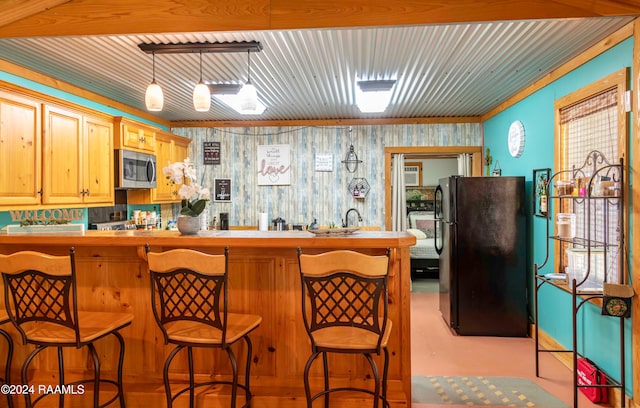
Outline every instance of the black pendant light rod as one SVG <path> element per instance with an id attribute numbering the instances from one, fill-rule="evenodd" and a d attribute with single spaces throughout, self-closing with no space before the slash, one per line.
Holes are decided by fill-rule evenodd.
<path id="1" fill-rule="evenodd" d="M 173 54 L 188 53 L 224 53 L 252 51 L 256 52 L 260 52 L 263 48 L 261 43 L 257 41 L 250 41 L 246 42 L 212 42 L 190 43 L 171 43 L 167 44 L 161 43 L 142 43 L 137 46 L 145 53 Z"/>
<path id="2" fill-rule="evenodd" d="M 152 83 L 155 83 L 155 52 L 153 52 L 152 55 Z"/>
<path id="3" fill-rule="evenodd" d="M 251 82 L 250 76 L 251 74 L 250 56 L 250 50 L 247 51 L 248 57 L 248 76 L 247 83 L 250 84 Z"/>

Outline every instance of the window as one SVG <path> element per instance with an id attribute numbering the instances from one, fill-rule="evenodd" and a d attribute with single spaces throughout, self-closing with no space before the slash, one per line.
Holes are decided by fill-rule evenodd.
<path id="1" fill-rule="evenodd" d="M 422 163 L 418 162 L 406 162 L 404 168 L 405 182 L 405 186 L 422 186 Z"/>
<path id="2" fill-rule="evenodd" d="M 627 114 L 624 108 L 624 94 L 627 89 L 627 71 L 622 70 L 592 85 L 577 91 L 557 101 L 555 107 L 556 127 L 555 171 L 563 170 L 568 171 L 555 178 L 554 183 L 563 180 L 574 182 L 574 190 L 579 193 L 578 188 L 587 184 L 597 170 L 609 164 L 617 164 L 621 158 L 627 158 Z M 623 204 L 605 202 L 605 200 L 591 200 L 587 202 L 579 200 L 563 200 L 560 208 L 556 208 L 555 213 L 566 212 L 575 214 L 576 240 L 572 243 L 557 243 L 563 261 L 556 259 L 557 268 L 575 262 L 582 250 L 589 245 L 592 251 L 590 279 L 601 282 L 605 279 L 609 282 L 617 282 L 624 272 L 619 269 L 623 259 L 623 249 L 619 246 L 607 247 L 606 252 L 598 243 L 606 242 L 615 244 L 620 242 L 619 219 L 620 212 L 624 210 Z M 587 159 L 602 156 L 589 154 L 595 151 L 599 152 L 608 162 Z M 590 242 L 581 242 L 580 239 L 589 237 Z M 605 173 L 600 172 L 596 175 L 601 179 Z M 580 173 L 572 171 L 583 168 Z"/>

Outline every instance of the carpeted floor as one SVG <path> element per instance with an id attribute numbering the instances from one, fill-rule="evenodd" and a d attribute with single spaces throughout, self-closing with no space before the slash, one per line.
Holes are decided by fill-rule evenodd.
<path id="1" fill-rule="evenodd" d="M 527 380 L 564 403 L 561 407 L 573 406 L 572 372 L 550 353 L 540 353 L 540 377 L 535 376 L 535 345 L 533 339 L 484 336 L 458 336 L 453 334 L 444 321 L 439 310 L 438 281 L 434 279 L 430 280 L 417 279 L 412 282 L 411 305 L 411 370 L 413 378 L 438 376 L 465 377 L 473 378 L 478 377 L 490 378 L 497 377 Z M 463 408 L 469 405 L 463 402 L 444 404 L 440 398 L 431 402 L 418 402 L 417 384 L 413 384 L 411 408 Z M 582 393 L 578 393 L 579 408 L 600 408 L 601 406 L 591 402 Z M 528 399 L 531 393 L 520 386 L 515 390 Z M 559 405 L 541 405 L 534 399 L 537 408 L 551 408 Z M 504 407 L 504 404 L 483 405 L 485 408 Z M 497 388 L 504 393 L 504 388 Z"/>
<path id="2" fill-rule="evenodd" d="M 533 407 L 556 408 L 568 408 L 567 404 L 546 391 L 530 380 L 522 378 L 510 377 L 454 376 L 412 376 L 412 398 L 414 403 L 427 404 L 508 407 Z"/>

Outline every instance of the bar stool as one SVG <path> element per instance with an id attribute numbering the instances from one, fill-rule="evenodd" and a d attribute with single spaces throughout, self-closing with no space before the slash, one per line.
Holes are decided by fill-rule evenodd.
<path id="1" fill-rule="evenodd" d="M 24 361 L 21 371 L 21 384 L 28 384 L 28 368 L 33 359 L 41 352 L 49 347 L 56 347 L 58 356 L 59 385 L 66 387 L 83 384 L 93 384 L 93 407 L 105 407 L 118 400 L 121 407 L 125 406 L 122 382 L 122 366 L 124 358 L 124 340 L 118 331 L 131 323 L 134 315 L 127 313 L 78 311 L 74 247 L 68 256 L 57 256 L 31 251 L 18 252 L 10 255 L 0 255 L 0 269 L 4 283 L 5 302 L 10 319 L 20 334 L 24 344 L 32 344 L 36 346 Z M 68 347 L 80 348 L 87 345 L 94 368 L 94 377 L 65 384 L 64 373 L 63 348 Z M 100 361 L 93 342 L 112 334 L 118 340 L 120 349 L 117 372 L 117 381 L 100 378 Z M 99 404 L 100 382 L 114 384 L 117 388 L 117 394 L 103 404 Z M 30 408 L 50 394 L 45 393 L 37 398 L 32 403 L 30 393 L 25 393 L 26 406 Z M 59 405 L 64 407 L 64 393 L 59 394 Z"/>
<path id="2" fill-rule="evenodd" d="M 190 407 L 194 407 L 195 397 L 195 388 L 206 385 L 221 384 L 231 385 L 231 408 L 236 407 L 237 388 L 245 389 L 245 407 L 249 405 L 252 395 L 250 391 L 250 371 L 252 352 L 252 344 L 248 335 L 260 325 L 263 317 L 256 315 L 231 313 L 228 308 L 228 247 L 224 251 L 224 255 L 214 255 L 186 249 L 175 249 L 160 253 L 151 253 L 148 244 L 146 248 L 151 280 L 151 297 L 154 316 L 167 344 L 171 343 L 176 345 L 165 361 L 163 375 L 167 403 L 167 407 L 171 408 L 176 398 L 189 390 Z M 221 348 L 227 353 L 232 367 L 232 381 L 215 380 L 202 383 L 194 383 L 193 347 L 214 348 Z M 169 378 L 169 368 L 174 357 L 184 348 L 188 349 L 189 385 L 181 389 L 172 396 Z M 241 339 L 245 341 L 247 348 L 245 376 L 245 384 L 239 384 L 237 360 L 230 346 Z"/>
<path id="3" fill-rule="evenodd" d="M 389 406 L 386 396 L 389 359 L 387 344 L 389 339 L 392 323 L 388 318 L 388 287 L 389 249 L 386 255 L 374 256 L 346 250 L 338 250 L 314 255 L 304 254 L 298 247 L 298 256 L 302 288 L 302 307 L 304 324 L 311 341 L 312 353 L 308 359 L 304 371 L 304 379 L 307 407 L 312 407 L 313 401 L 324 395 L 324 407 L 329 408 L 329 393 L 341 391 L 358 391 L 373 395 L 373 407 L 377 408 L 381 399 L 385 408 Z M 365 356 L 371 367 L 375 382 L 374 390 L 352 387 L 330 388 L 327 352 L 338 353 L 357 353 Z M 309 381 L 309 372 L 313 362 L 321 353 L 323 361 L 324 390 L 312 396 Z M 381 383 L 377 366 L 371 353 L 379 355 L 383 353 L 384 367 Z"/>
<path id="4" fill-rule="evenodd" d="M 11 336 L 7 332 L 0 328 L 0 336 L 4 337 L 7 343 L 7 356 L 5 366 L 5 373 L 3 378 L 0 378 L 0 383 L 7 384 L 11 384 L 10 378 L 11 368 L 11 363 L 13 352 L 13 342 Z M 0 326 L 6 323 L 12 323 L 8 315 L 5 310 L 0 310 Z M 13 405 L 11 393 L 7 392 L 6 395 L 8 407 L 11 408 L 14 406 Z"/>

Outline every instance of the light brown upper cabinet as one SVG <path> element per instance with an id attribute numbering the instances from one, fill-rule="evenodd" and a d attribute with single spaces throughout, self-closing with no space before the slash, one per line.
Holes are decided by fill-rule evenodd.
<path id="1" fill-rule="evenodd" d="M 155 136 L 156 148 L 155 148 L 157 171 L 157 184 L 155 189 L 147 190 L 130 190 L 128 193 L 128 202 L 134 204 L 169 203 L 176 202 L 180 202 L 180 197 L 177 193 L 181 186 L 174 184 L 164 176 L 163 169 L 170 163 L 182 161 L 189 156 L 189 149 L 190 139 L 164 132 L 157 132 Z"/>
<path id="2" fill-rule="evenodd" d="M 156 140 L 157 145 L 156 150 L 158 171 L 157 188 L 152 191 L 153 202 L 170 202 L 181 201 L 178 192 L 180 185 L 174 184 L 164 176 L 163 169 L 169 162 L 173 163 L 182 161 L 188 156 L 189 150 L 190 139 L 185 138 L 167 133 L 158 133 Z"/>
<path id="3" fill-rule="evenodd" d="M 43 191 L 42 204 L 49 205 L 99 204 L 112 204 L 114 195 L 113 178 L 113 126 L 112 121 L 57 106 L 45 105 L 43 115 Z"/>
<path id="4" fill-rule="evenodd" d="M 150 126 L 122 117 L 114 117 L 115 146 L 114 144 L 115 149 L 124 149 L 138 151 L 147 153 L 151 153 L 155 152 L 156 136 L 156 129 Z"/>
<path id="5" fill-rule="evenodd" d="M 114 166 L 113 143 L 113 123 L 111 119 L 89 116 L 84 116 L 83 123 L 85 135 L 85 150 L 84 180 L 83 185 L 86 192 L 83 199 L 83 203 L 111 203 L 114 199 Z"/>
<path id="6" fill-rule="evenodd" d="M 41 105 L 38 101 L 5 92 L 0 91 L 0 174 L 4 175 L 0 179 L 0 206 L 20 206 L 40 204 L 41 178 Z"/>

